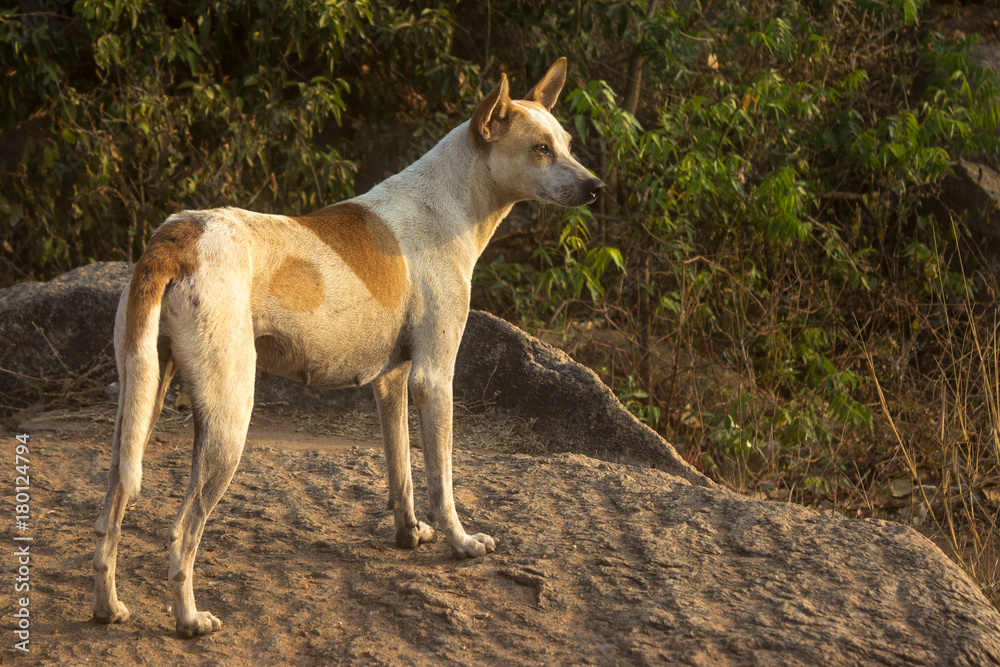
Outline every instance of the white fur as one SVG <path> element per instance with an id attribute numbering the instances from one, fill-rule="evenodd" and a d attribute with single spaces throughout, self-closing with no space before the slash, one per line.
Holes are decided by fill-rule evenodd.
<path id="1" fill-rule="evenodd" d="M 518 200 L 535 199 L 573 206 L 590 202 L 600 184 L 570 155 L 568 135 L 542 105 L 552 105 L 565 77 L 565 60 L 558 61 L 535 89 L 548 91 L 525 104 L 510 101 L 505 77 L 476 111 L 485 131 L 474 136 L 468 122 L 457 127 L 414 164 L 353 200 L 370 234 L 335 240 L 308 226 L 313 222 L 228 208 L 186 213 L 167 221 L 198 220 L 202 230 L 188 256 L 193 273 L 172 276 L 160 302 L 154 306 L 143 331 L 127 331 L 128 289 L 120 303 L 115 336 L 122 387 L 105 508 L 96 523 L 94 618 L 102 622 L 126 621 L 129 611 L 117 600 L 114 577 L 120 524 L 127 499 L 138 493 L 142 454 L 175 364 L 192 395 L 196 434 L 191 482 L 169 536 L 170 578 L 178 634 L 188 636 L 216 631 L 222 623 L 210 613 L 196 610 L 192 586 L 194 557 L 206 519 L 230 482 L 241 455 L 252 408 L 254 364 L 308 383 L 331 387 L 371 383 L 377 400 L 389 481 L 389 507 L 395 510 L 396 544 L 409 549 L 433 539 L 433 528 L 415 518 L 406 416 L 408 395 L 418 411 L 430 500 L 429 518 L 439 523 L 456 557 L 477 557 L 495 549 L 495 540 L 487 534 L 467 535 L 456 513 L 452 485 L 452 383 L 455 361 L 468 312 L 473 266 L 500 222 Z M 398 255 L 372 250 L 376 236 L 398 246 Z M 378 256 L 383 264 L 357 266 L 358 257 Z M 158 358 L 157 338 L 169 351 L 169 358 Z M 133 354 L 122 343 L 127 339 L 139 341 Z"/>

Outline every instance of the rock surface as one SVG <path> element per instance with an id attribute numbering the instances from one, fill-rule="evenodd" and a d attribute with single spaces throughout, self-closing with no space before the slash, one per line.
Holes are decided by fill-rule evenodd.
<path id="1" fill-rule="evenodd" d="M 991 166 L 961 158 L 954 164 L 954 174 L 945 179 L 941 200 L 944 207 L 938 214 L 946 221 L 951 213 L 963 215 L 974 242 L 983 254 L 993 273 L 1000 273 L 1000 175 Z"/>
<path id="2" fill-rule="evenodd" d="M 529 421 L 532 429 L 555 451 L 573 451 L 618 461 L 635 462 L 668 470 L 700 485 L 711 482 L 684 462 L 670 445 L 626 411 L 596 375 L 561 352 L 491 315 L 474 310 L 470 315 L 456 367 L 456 396 L 468 399 L 467 404 L 480 409 L 498 407 L 505 415 Z M 0 414 L 33 404 L 44 394 L 43 379 L 89 372 L 107 384 L 116 379 L 110 357 L 114 317 L 121 291 L 131 276 L 129 263 L 98 263 L 76 269 L 45 283 L 23 283 L 0 291 L 0 370 L 0 406 Z M 375 407 L 369 388 L 330 391 L 304 386 L 291 380 L 259 373 L 255 398 L 258 405 L 288 404 L 313 412 Z"/>
<path id="3" fill-rule="evenodd" d="M 31 405 L 41 397 L 47 380 L 56 377 L 63 379 L 69 374 L 82 374 L 95 369 L 95 362 L 106 362 L 96 371 L 109 382 L 113 377 L 113 366 L 106 363 L 113 354 L 111 346 L 115 313 L 122 288 L 130 277 L 131 266 L 123 262 L 94 264 L 76 269 L 44 283 L 26 282 L 0 290 L 0 415 Z"/>
<path id="4" fill-rule="evenodd" d="M 455 385 L 456 396 L 461 397 L 470 405 L 483 404 L 494 406 L 505 414 L 529 421 L 532 431 L 546 441 L 551 451 L 581 453 L 611 461 L 637 463 L 669 471 L 699 485 L 708 483 L 705 477 L 693 469 L 658 435 L 640 422 L 622 406 L 612 392 L 593 371 L 574 361 L 562 351 L 526 334 L 512 325 L 487 313 L 473 311 L 469 317 L 457 361 Z"/>
<path id="5" fill-rule="evenodd" d="M 410 663 L 784 665 L 1000 665 L 1000 616 L 977 588 L 939 549 L 911 529 L 891 523 L 832 519 L 798 506 L 749 499 L 712 484 L 684 464 L 666 442 L 648 437 L 586 369 L 494 318 L 474 313 L 467 329 L 457 385 L 470 400 L 490 403 L 497 412 L 529 420 L 551 446 L 646 464 L 628 465 L 567 453 L 536 457 L 456 447 L 456 500 L 466 529 L 491 533 L 498 541 L 497 552 L 473 561 L 455 561 L 443 540 L 410 552 L 395 549 L 382 458 L 375 442 L 305 444 L 286 418 L 257 409 L 254 429 L 271 419 L 281 427 L 264 440 L 252 435 L 233 485 L 208 524 L 196 568 L 195 587 L 200 604 L 223 618 L 224 629 L 214 636 L 182 641 L 172 637 L 163 540 L 188 478 L 190 422 L 171 431 L 162 419 L 146 454 L 143 495 L 126 517 L 119 566 L 120 595 L 134 615 L 127 625 L 97 626 L 89 622 L 91 531 L 105 489 L 113 406 L 106 402 L 68 431 L 73 416 L 20 424 L 31 436 L 33 480 L 31 525 L 39 555 L 33 563 L 33 663 L 108 662 L 247 664 Z M 85 268 L 46 284 L 0 291 L 0 360 L 24 375 L 48 372 L 50 358 L 31 332 L 36 322 L 68 367 L 87 368 L 89 354 L 98 354 L 127 269 L 105 265 Z M 421 452 L 413 450 L 418 507 L 425 507 Z"/>
<path id="6" fill-rule="evenodd" d="M 223 619 L 221 632 L 201 639 L 177 640 L 172 634 L 164 539 L 186 484 L 191 432 L 159 429 L 146 455 L 143 494 L 126 516 L 118 571 L 119 595 L 133 615 L 126 625 L 98 626 L 89 622 L 93 520 L 100 508 L 108 457 L 109 410 L 102 437 L 93 438 L 93 416 L 73 435 L 45 433 L 29 421 L 45 486 L 31 495 L 40 516 L 33 525 L 39 557 L 32 574 L 33 664 L 288 664 L 462 665 L 659 664 L 714 667 L 732 665 L 1000 665 L 1000 615 L 952 562 L 916 532 L 897 524 L 827 518 L 799 506 L 753 500 L 717 487 L 700 487 L 665 472 L 566 453 L 539 457 L 457 450 L 455 462 L 457 507 L 467 530 L 493 534 L 498 551 L 476 560 L 455 561 L 442 538 L 409 552 L 395 549 L 382 456 L 376 443 L 305 442 L 294 434 L 267 429 L 267 440 L 253 432 L 233 484 L 208 523 L 196 565 L 194 583 L 198 604 Z M 420 451 L 413 451 L 418 511 L 427 506 Z M 74 422 L 63 415 L 51 422 L 64 429 Z M 255 415 L 257 429 L 268 415 Z"/>

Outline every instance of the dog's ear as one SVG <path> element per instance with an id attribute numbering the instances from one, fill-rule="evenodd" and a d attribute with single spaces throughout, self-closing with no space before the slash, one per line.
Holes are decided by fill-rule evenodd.
<path id="1" fill-rule="evenodd" d="M 554 63 L 538 83 L 526 95 L 525 99 L 539 103 L 549 110 L 553 108 L 564 85 L 566 79 L 567 65 L 567 59 L 563 57 Z"/>
<path id="2" fill-rule="evenodd" d="M 482 101 L 476 109 L 470 122 L 470 131 L 476 145 L 482 147 L 499 138 L 505 128 L 512 102 L 509 96 L 508 80 L 505 74 L 501 74 L 501 80 L 497 85 Z"/>

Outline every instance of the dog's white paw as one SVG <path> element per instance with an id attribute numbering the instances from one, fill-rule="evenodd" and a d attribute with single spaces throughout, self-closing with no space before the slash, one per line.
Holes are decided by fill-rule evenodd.
<path id="1" fill-rule="evenodd" d="M 178 637 L 186 639 L 198 635 L 203 635 L 220 630 L 223 625 L 219 619 L 209 612 L 205 611 L 201 612 L 196 612 L 193 618 L 186 622 L 178 621 L 176 626 Z"/>
<path id="2" fill-rule="evenodd" d="M 416 526 L 397 531 L 396 536 L 396 543 L 399 548 L 410 549 L 416 548 L 419 544 L 429 542 L 434 539 L 434 530 L 428 524 L 418 521 Z"/>
<path id="3" fill-rule="evenodd" d="M 473 558 L 480 557 L 495 550 L 496 544 L 495 539 L 486 534 L 464 535 L 457 546 L 453 543 L 452 546 L 454 554 L 458 558 Z"/>
<path id="4" fill-rule="evenodd" d="M 99 608 L 95 607 L 93 610 L 93 618 L 96 622 L 101 624 L 124 623 L 128 621 L 130 617 L 130 613 L 126 606 L 120 602 L 116 602 L 107 608 Z"/>

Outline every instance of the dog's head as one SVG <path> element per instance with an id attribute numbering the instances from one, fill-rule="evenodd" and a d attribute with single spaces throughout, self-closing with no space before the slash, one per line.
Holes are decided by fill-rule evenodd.
<path id="1" fill-rule="evenodd" d="M 501 81 L 478 106 L 471 119 L 470 130 L 476 149 L 483 153 L 491 173 L 499 184 L 518 200 L 535 200 L 567 206 L 578 206 L 592 203 L 605 183 L 596 178 L 570 154 L 570 136 L 550 113 L 564 85 L 566 76 L 566 58 L 560 58 L 522 100 L 510 100 L 506 75 L 501 75 Z"/>

